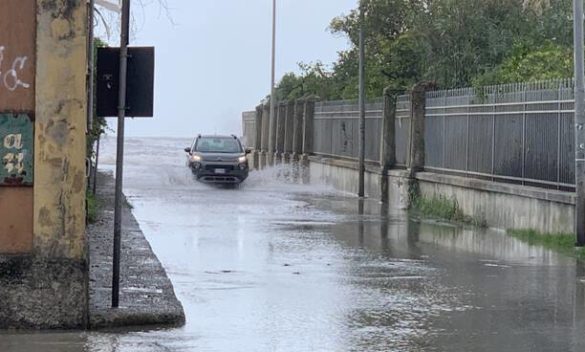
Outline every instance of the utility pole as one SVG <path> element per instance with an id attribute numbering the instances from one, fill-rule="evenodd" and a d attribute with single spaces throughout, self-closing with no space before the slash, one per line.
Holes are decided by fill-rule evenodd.
<path id="1" fill-rule="evenodd" d="M 273 139 L 273 131 L 272 124 L 276 124 L 275 103 L 276 98 L 275 95 L 275 73 L 276 37 L 276 0 L 273 0 L 272 23 L 272 41 L 271 64 L 271 85 L 270 102 L 269 125 L 269 146 L 272 139 Z M 269 150 L 270 153 L 274 152 L 273 150 Z"/>
<path id="2" fill-rule="evenodd" d="M 94 78 L 95 74 L 95 63 L 94 59 L 95 55 L 95 47 L 94 24 L 94 14 L 95 0 L 89 0 L 88 33 L 89 38 L 88 41 L 88 50 L 89 54 L 88 61 L 88 125 L 88 131 L 91 132 L 93 127 L 94 99 L 94 92 L 95 82 Z"/>
<path id="3" fill-rule="evenodd" d="M 574 89 L 575 103 L 575 173 L 576 193 L 575 216 L 575 225 L 577 241 L 577 246 L 585 246 L 585 132 L 584 128 L 585 124 L 585 94 L 584 59 L 584 39 L 583 16 L 583 0 L 573 0 L 574 14 L 574 73 L 575 85 Z"/>
<path id="4" fill-rule="evenodd" d="M 358 197 L 364 197 L 365 158 L 365 84 L 365 57 L 364 30 L 363 26 L 364 20 L 364 8 L 360 0 L 359 9 L 359 20 L 360 24 L 359 33 L 359 108 L 360 112 L 359 127 L 359 168 L 358 191 Z"/>
<path id="5" fill-rule="evenodd" d="M 122 9 L 120 45 L 120 61 L 118 103 L 117 146 L 115 197 L 114 222 L 114 240 L 113 263 L 112 292 L 112 307 L 115 308 L 119 307 L 120 260 L 122 216 L 122 203 L 124 143 L 124 126 L 126 110 L 127 67 L 128 57 L 129 31 L 130 0 L 122 0 Z"/>

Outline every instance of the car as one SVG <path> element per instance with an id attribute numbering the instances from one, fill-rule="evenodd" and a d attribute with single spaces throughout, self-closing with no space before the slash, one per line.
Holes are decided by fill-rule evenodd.
<path id="1" fill-rule="evenodd" d="M 187 153 L 187 165 L 191 170 L 197 180 L 207 183 L 238 184 L 242 182 L 248 177 L 249 169 L 248 161 L 246 155 L 250 153 L 250 149 L 244 148 L 240 140 L 234 135 L 229 136 L 225 135 L 198 135 L 193 141 L 190 147 L 184 148 Z"/>

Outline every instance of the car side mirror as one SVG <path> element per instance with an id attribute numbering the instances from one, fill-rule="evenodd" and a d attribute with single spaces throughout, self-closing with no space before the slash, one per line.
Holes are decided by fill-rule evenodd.
<path id="1" fill-rule="evenodd" d="M 190 153 L 191 151 L 191 147 L 186 147 L 184 150 L 185 152 Z"/>
<path id="2" fill-rule="evenodd" d="M 246 148 L 245 150 L 245 154 L 249 154 L 252 153 L 252 148 Z"/>

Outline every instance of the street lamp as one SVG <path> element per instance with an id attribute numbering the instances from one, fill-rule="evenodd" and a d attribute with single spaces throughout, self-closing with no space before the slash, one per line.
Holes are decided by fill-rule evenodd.
<path id="1" fill-rule="evenodd" d="M 276 47 L 275 49 L 276 41 L 276 0 L 273 0 L 272 17 L 272 40 L 271 63 L 271 91 L 270 96 L 269 129 L 268 152 L 274 152 L 272 150 L 275 146 L 273 142 L 272 142 L 275 136 L 273 136 L 274 132 L 273 124 L 276 124 L 275 107 L 275 61 Z"/>
<path id="2" fill-rule="evenodd" d="M 573 0 L 574 20 L 574 80 L 575 116 L 575 178 L 576 190 L 575 213 L 575 227 L 578 246 L 585 246 L 585 128 L 585 88 L 584 65 L 584 43 L 583 14 L 583 0 Z"/>
<path id="3" fill-rule="evenodd" d="M 359 167 L 358 190 L 358 197 L 364 197 L 365 159 L 365 83 L 365 65 L 364 30 L 363 26 L 364 20 L 364 11 L 362 2 L 360 0 L 359 5 L 359 109 L 360 113 L 359 126 Z"/>

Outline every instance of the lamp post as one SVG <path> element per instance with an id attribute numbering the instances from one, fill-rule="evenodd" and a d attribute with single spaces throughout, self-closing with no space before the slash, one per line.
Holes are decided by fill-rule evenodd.
<path id="1" fill-rule="evenodd" d="M 364 23 L 364 11 L 361 0 L 359 3 L 359 109 L 360 113 L 359 124 L 359 168 L 358 191 L 358 197 L 364 197 L 365 158 L 365 51 L 363 21 Z"/>
<path id="2" fill-rule="evenodd" d="M 585 88 L 584 65 L 584 43 L 583 14 L 583 0 L 573 0 L 574 20 L 574 72 L 575 122 L 575 177 L 576 191 L 575 214 L 575 227 L 578 246 L 585 246 L 585 129 Z"/>
<path id="3" fill-rule="evenodd" d="M 276 0 L 273 0 L 272 17 L 272 38 L 271 61 L 271 86 L 270 101 L 269 124 L 269 144 L 267 145 L 274 147 L 273 143 L 271 142 L 274 138 L 273 133 L 274 127 L 273 129 L 272 124 L 276 124 L 275 103 L 275 61 L 276 47 L 275 49 L 276 41 Z M 275 152 L 269 148 L 268 152 Z"/>

